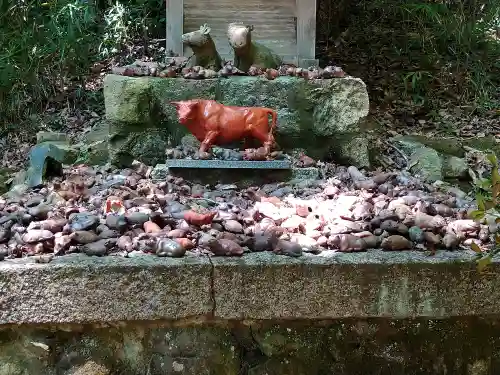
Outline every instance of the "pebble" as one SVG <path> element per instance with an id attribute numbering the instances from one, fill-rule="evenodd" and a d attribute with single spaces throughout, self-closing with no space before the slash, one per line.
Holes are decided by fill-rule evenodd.
<path id="1" fill-rule="evenodd" d="M 118 231 L 110 229 L 103 229 L 99 234 L 99 238 L 101 239 L 116 238 L 120 236 L 120 234 Z"/>
<path id="2" fill-rule="evenodd" d="M 293 243 L 289 241 L 283 240 L 279 240 L 276 246 L 273 251 L 277 254 L 284 255 L 292 257 L 298 257 L 302 255 L 303 251 L 301 246 L 297 243 Z"/>
<path id="3" fill-rule="evenodd" d="M 235 233 L 243 233 L 243 226 L 238 221 L 234 220 L 227 220 L 223 222 L 223 226 L 227 231 Z"/>
<path id="4" fill-rule="evenodd" d="M 141 163 L 134 163 L 131 167 L 120 171 L 113 171 L 108 168 L 73 167 L 65 171 L 66 175 L 78 173 L 88 188 L 83 196 L 75 196 L 71 178 L 49 181 L 46 188 L 11 199 L 0 200 L 0 250 L 11 251 L 10 257 L 32 256 L 43 251 L 61 255 L 79 251 L 89 255 L 101 256 L 111 254 L 134 257 L 140 254 L 154 254 L 164 257 L 183 257 L 190 250 L 192 255 L 209 252 L 218 256 L 240 256 L 247 252 L 271 251 L 280 255 L 295 257 L 307 252 L 315 254 L 327 250 L 354 252 L 380 248 L 391 251 L 411 250 L 414 245 L 419 249 L 457 249 L 473 240 L 484 246 L 490 244 L 495 225 L 481 225 L 466 218 L 466 212 L 474 209 L 470 200 L 443 193 L 442 189 L 421 183 L 412 176 L 402 172 L 375 173 L 323 163 L 330 176 L 328 180 L 311 179 L 292 182 L 270 183 L 260 187 L 245 189 L 233 184 L 220 184 L 216 186 L 193 184 L 186 180 L 166 174 L 164 179 L 153 181 L 147 178 L 151 169 Z M 103 213 L 103 206 L 109 197 L 120 199 L 126 209 L 124 215 Z"/>
<path id="5" fill-rule="evenodd" d="M 381 245 L 382 249 L 387 250 L 399 251 L 404 250 L 408 250 L 412 248 L 412 245 L 410 241 L 404 237 L 400 235 L 392 235 L 382 240 Z"/>
<path id="6" fill-rule="evenodd" d="M 8 252 L 8 247 L 4 245 L 0 245 L 0 261 L 2 261 L 8 256 L 9 250 Z"/>
<path id="7" fill-rule="evenodd" d="M 174 240 L 167 238 L 158 240 L 156 244 L 156 255 L 160 257 L 183 257 L 187 251 L 179 243 Z"/>
<path id="8" fill-rule="evenodd" d="M 132 213 L 125 215 L 125 218 L 128 223 L 134 225 L 141 225 L 141 226 L 148 221 L 150 220 L 149 215 L 142 212 L 132 212 Z"/>
<path id="9" fill-rule="evenodd" d="M 124 231 L 127 227 L 128 226 L 127 221 L 126 221 L 124 216 L 120 215 L 116 215 L 110 214 L 112 215 L 107 215 L 106 220 L 106 226 L 111 229 L 116 230 L 120 232 Z"/>
<path id="10" fill-rule="evenodd" d="M 0 229 L 0 243 L 7 242 L 9 239 L 11 234 L 9 230 L 5 229 Z"/>
<path id="11" fill-rule="evenodd" d="M 52 207 L 49 205 L 43 203 L 31 208 L 28 210 L 28 214 L 35 218 L 39 220 L 43 220 L 47 218 L 48 213 L 52 211 Z"/>
<path id="12" fill-rule="evenodd" d="M 417 243 L 421 243 L 423 242 L 425 237 L 424 235 L 424 231 L 420 228 L 416 226 L 412 226 L 409 230 L 409 236 L 412 241 Z"/>
<path id="13" fill-rule="evenodd" d="M 99 218 L 95 215 L 88 213 L 75 213 L 70 215 L 69 220 L 70 230 L 75 231 L 88 230 L 97 227 L 100 222 Z"/>
<path id="14" fill-rule="evenodd" d="M 156 233 L 161 232 L 161 228 L 155 223 L 151 221 L 148 221 L 143 224 L 144 229 L 145 233 Z"/>
<path id="15" fill-rule="evenodd" d="M 32 207 L 37 206 L 43 202 L 44 198 L 44 197 L 40 195 L 36 195 L 36 196 L 31 197 L 26 201 L 25 206 L 29 208 Z"/>
<path id="16" fill-rule="evenodd" d="M 30 243 L 28 244 L 34 243 L 52 240 L 54 238 L 54 234 L 51 231 L 42 229 L 32 229 L 28 231 L 27 232 L 27 233 L 22 236 L 22 240 L 26 243 Z"/>
<path id="17" fill-rule="evenodd" d="M 289 194 L 293 192 L 293 190 L 291 187 L 287 186 L 285 186 L 285 187 L 277 189 L 273 191 L 269 194 L 270 196 L 281 197 L 282 197 Z"/>
<path id="18" fill-rule="evenodd" d="M 90 243 L 82 246 L 82 252 L 90 256 L 103 256 L 107 254 L 109 248 L 111 248 L 116 242 L 117 241 L 113 242 L 109 239 L 102 239 L 95 242 Z"/>
<path id="19" fill-rule="evenodd" d="M 87 244 L 98 241 L 99 240 L 99 236 L 95 233 L 91 231 L 76 231 L 72 233 L 71 237 L 74 242 L 78 244 Z"/>

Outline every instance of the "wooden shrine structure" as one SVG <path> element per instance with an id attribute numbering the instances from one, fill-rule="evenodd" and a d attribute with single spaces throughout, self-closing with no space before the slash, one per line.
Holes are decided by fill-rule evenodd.
<path id="1" fill-rule="evenodd" d="M 316 20 L 316 0 L 172 0 L 166 0 L 166 50 L 171 51 L 181 56 L 189 55 L 190 51 L 185 51 L 181 39 L 182 34 L 197 30 L 202 24 L 207 23 L 211 28 L 211 35 L 222 58 L 232 61 L 233 55 L 227 39 L 227 25 L 232 22 L 243 22 L 254 26 L 252 33 L 252 39 L 269 47 L 283 58 L 284 62 L 292 63 L 302 67 L 307 67 L 318 63 L 315 58 Z"/>

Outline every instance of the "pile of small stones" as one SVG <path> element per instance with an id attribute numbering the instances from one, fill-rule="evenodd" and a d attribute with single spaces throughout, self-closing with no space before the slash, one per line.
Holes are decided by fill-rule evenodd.
<path id="1" fill-rule="evenodd" d="M 81 166 L 65 169 L 64 177 L 56 178 L 45 186 L 17 195 L 10 193 L 0 198 L 0 259 L 38 255 L 39 259 L 78 252 L 96 256 L 119 255 L 130 257 L 152 254 L 162 257 L 182 257 L 188 255 L 240 256 L 247 252 L 271 251 L 280 255 L 297 256 L 328 251 L 353 252 L 379 248 L 387 251 L 416 249 L 425 250 L 466 248 L 473 241 L 480 245 L 487 245 L 496 229 L 496 224 L 482 225 L 468 218 L 468 211 L 474 208 L 472 200 L 462 191 L 456 188 L 443 189 L 426 184 L 403 171 L 364 173 L 352 166 L 347 167 L 321 163 L 327 177 L 319 180 L 301 180 L 240 189 L 235 185 L 202 186 L 171 175 L 159 181 L 152 178 L 154 169 L 136 161 L 129 168 L 117 171 L 109 167 L 94 168 Z"/>
<path id="2" fill-rule="evenodd" d="M 238 148 L 224 148 L 215 146 L 211 148 L 209 155 L 210 159 L 215 160 L 229 160 L 233 161 L 244 160 L 246 155 L 245 151 Z M 196 160 L 200 158 L 198 151 L 199 147 L 195 145 L 191 146 L 179 145 L 172 148 L 166 148 L 165 153 L 167 159 L 192 159 Z M 267 159 L 272 160 L 280 160 L 289 159 L 289 156 L 280 151 L 274 151 L 269 154 Z"/>
<path id="3" fill-rule="evenodd" d="M 323 69 L 319 67 L 300 68 L 290 65 L 284 65 L 276 69 L 262 69 L 254 66 L 250 67 L 248 73 L 243 72 L 235 67 L 229 62 L 224 65 L 223 68 L 217 71 L 199 66 L 189 67 L 183 67 L 183 64 L 174 60 L 168 64 L 162 63 L 137 61 L 130 65 L 119 67 L 112 67 L 112 74 L 128 76 L 154 76 L 164 78 L 209 79 L 220 77 L 225 77 L 243 75 L 264 77 L 272 81 L 279 76 L 289 76 L 298 77 L 306 79 L 328 79 L 345 77 L 346 75 L 342 68 L 335 66 L 328 66 Z"/>
<path id="4" fill-rule="evenodd" d="M 264 157 L 260 158 L 249 158 L 250 152 L 255 151 L 259 154 L 262 149 L 241 149 L 241 147 L 237 147 L 233 148 L 213 146 L 207 153 L 208 155 L 208 159 L 215 160 L 240 161 L 241 160 L 288 160 L 295 168 L 309 167 L 313 167 L 316 165 L 316 161 L 306 155 L 302 152 L 292 155 L 286 154 L 281 151 L 273 151 L 267 155 L 263 154 Z M 170 148 L 166 148 L 165 153 L 167 159 L 179 159 L 196 160 L 201 159 L 199 153 L 200 142 L 190 135 L 183 137 L 180 145 Z"/>

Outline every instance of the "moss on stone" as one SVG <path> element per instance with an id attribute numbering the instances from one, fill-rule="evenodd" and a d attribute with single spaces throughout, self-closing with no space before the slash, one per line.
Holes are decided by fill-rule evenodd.
<path id="1" fill-rule="evenodd" d="M 443 173 L 442 175 L 443 165 L 442 159 L 437 151 L 431 148 L 427 147 L 422 147 L 417 149 L 411 154 L 409 162 L 410 167 L 409 170 L 412 173 L 419 176 L 424 180 L 428 182 L 434 182 L 439 180 L 443 180 Z"/>
<path id="2" fill-rule="evenodd" d="M 141 77 L 140 79 L 117 75 L 110 74 L 105 77 L 104 82 L 106 116 L 107 120 L 116 122 L 138 124 L 136 123 L 150 124 L 151 120 L 151 78 L 147 77 Z"/>
<path id="3" fill-rule="evenodd" d="M 328 136 L 341 133 L 359 133 L 361 129 L 359 127 L 359 121 L 369 114 L 369 102 L 368 95 L 365 83 L 361 79 L 355 78 L 349 78 L 347 79 L 315 80 L 319 87 L 313 93 L 315 97 L 314 104 L 314 130 L 317 135 Z"/>
<path id="4" fill-rule="evenodd" d="M 105 81 L 106 113 L 110 126 L 109 130 L 110 155 L 112 163 L 127 163 L 134 158 L 148 162 L 164 159 L 164 148 L 169 144 L 176 145 L 188 131 L 178 123 L 175 108 L 169 102 L 199 98 L 216 100 L 226 105 L 247 106 L 261 106 L 275 109 L 278 114 L 278 122 L 276 132 L 278 145 L 283 149 L 288 150 L 298 147 L 305 148 L 312 157 L 324 159 L 332 147 L 339 147 L 332 135 L 360 133 L 359 121 L 368 113 L 368 98 L 363 81 L 354 78 L 308 81 L 294 77 L 279 77 L 273 81 L 260 77 L 236 77 L 207 80 L 164 79 L 151 77 L 128 77 L 109 75 Z"/>
<path id="5" fill-rule="evenodd" d="M 318 370 L 316 365 L 312 367 L 308 364 L 305 364 L 301 358 L 269 358 L 264 362 L 250 368 L 247 375 L 301 375 L 318 374 Z"/>
<path id="6" fill-rule="evenodd" d="M 253 336 L 261 351 L 268 357 L 274 357 L 293 356 L 303 358 L 307 361 L 307 358 L 317 358 L 321 353 L 323 338 L 325 334 L 322 329 L 316 327 L 312 329 L 305 327 L 284 328 L 276 325 L 269 327 L 264 327 L 259 330 L 253 330 Z"/>
<path id="7" fill-rule="evenodd" d="M 8 191 L 9 187 L 9 181 L 13 172 L 10 168 L 0 168 L 0 194 L 2 194 Z"/>
<path id="8" fill-rule="evenodd" d="M 468 171 L 469 167 L 465 159 L 454 156 L 447 155 L 443 155 L 443 168 L 442 173 L 444 178 L 447 179 L 463 178 L 468 177 Z"/>
<path id="9" fill-rule="evenodd" d="M 332 158 L 338 162 L 356 166 L 359 168 L 369 168 L 371 164 L 372 141 L 368 134 L 361 135 L 354 133 L 350 134 L 339 134 L 334 137 L 336 143 L 330 150 Z"/>
<path id="10" fill-rule="evenodd" d="M 105 140 L 97 141 L 90 143 L 81 143 L 74 146 L 79 149 L 78 157 L 75 163 L 80 163 L 90 165 L 102 165 L 106 163 L 109 159 L 108 141 L 106 138 Z"/>
<path id="11" fill-rule="evenodd" d="M 209 374 L 222 374 L 235 375 L 239 373 L 240 364 L 239 353 L 234 339 L 229 331 L 221 328 L 210 328 L 206 327 L 200 328 L 191 327 L 171 329 L 158 330 L 149 337 L 147 346 L 154 348 L 156 355 L 152 363 L 151 374 L 180 373 L 188 375 Z"/>
<path id="12" fill-rule="evenodd" d="M 404 136 L 398 136 L 393 138 L 394 141 L 401 142 L 408 144 L 414 143 L 418 143 L 426 146 L 432 148 L 441 153 L 458 157 L 463 157 L 464 153 L 463 144 L 461 139 L 456 137 L 430 137 L 422 135 L 406 135 Z"/>

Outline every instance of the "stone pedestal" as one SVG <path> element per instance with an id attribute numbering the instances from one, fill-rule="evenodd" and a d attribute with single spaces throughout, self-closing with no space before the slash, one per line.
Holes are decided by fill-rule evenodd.
<path id="1" fill-rule="evenodd" d="M 165 159 L 164 151 L 168 146 L 176 145 L 187 131 L 177 120 L 175 109 L 169 102 L 196 98 L 213 99 L 227 105 L 250 106 L 262 106 L 275 109 L 278 113 L 277 141 L 280 147 L 286 151 L 298 148 L 304 149 L 310 157 L 322 159 L 334 154 L 342 161 L 364 167 L 369 166 L 369 141 L 364 134 L 362 123 L 368 113 L 369 101 L 366 86 L 361 79 L 350 77 L 327 80 L 307 80 L 293 77 L 280 77 L 272 81 L 261 77 L 235 77 L 204 80 L 186 80 L 181 78 L 131 77 L 110 74 L 106 77 L 104 83 L 104 93 L 107 119 L 109 123 L 109 146 L 111 161 L 117 165 L 130 163 L 134 158 L 150 164 L 162 163 Z"/>

